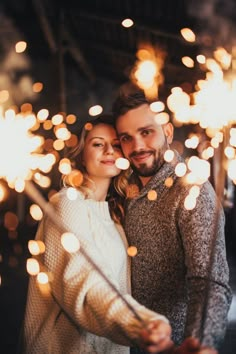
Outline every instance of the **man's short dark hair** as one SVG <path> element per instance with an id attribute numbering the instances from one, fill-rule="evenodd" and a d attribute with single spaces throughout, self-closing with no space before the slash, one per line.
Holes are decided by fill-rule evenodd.
<path id="1" fill-rule="evenodd" d="M 127 93 L 120 93 L 116 98 L 112 106 L 112 109 L 115 120 L 120 116 L 128 112 L 129 110 L 137 108 L 142 105 L 145 104 L 150 104 L 150 102 L 146 97 L 143 91 L 135 91 L 137 92 Z"/>

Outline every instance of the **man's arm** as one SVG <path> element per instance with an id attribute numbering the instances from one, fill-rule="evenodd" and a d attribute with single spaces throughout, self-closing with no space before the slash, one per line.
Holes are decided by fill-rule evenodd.
<path id="1" fill-rule="evenodd" d="M 227 315 L 232 297 L 231 291 L 228 283 L 229 279 L 229 271 L 226 256 L 224 226 L 224 213 L 222 208 L 217 201 L 216 194 L 208 181 L 201 188 L 201 192 L 197 199 L 196 207 L 192 210 L 188 211 L 183 207 L 181 208 L 179 222 L 183 244 L 185 251 L 185 261 L 187 269 L 188 299 L 188 303 L 187 318 L 185 330 L 185 337 L 192 336 L 199 338 L 202 343 L 212 347 L 218 348 L 223 339 L 225 333 L 227 322 Z M 212 251 L 214 256 L 212 258 Z"/>

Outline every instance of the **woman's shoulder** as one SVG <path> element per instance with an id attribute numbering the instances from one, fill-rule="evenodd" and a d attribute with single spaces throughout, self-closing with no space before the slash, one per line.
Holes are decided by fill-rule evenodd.
<path id="1" fill-rule="evenodd" d="M 63 188 L 54 195 L 52 197 L 49 201 L 58 217 L 62 219 L 65 224 L 70 225 L 70 229 L 74 230 L 78 227 L 82 228 L 81 227 L 82 223 L 86 224 L 86 221 L 88 221 L 89 214 L 89 210 L 84 196 L 81 192 L 76 189 L 68 188 Z"/>
<path id="2" fill-rule="evenodd" d="M 52 205 L 56 206 L 62 204 L 80 204 L 84 204 L 85 197 L 83 193 L 80 191 L 74 188 L 70 187 L 63 187 L 62 189 L 57 192 L 51 197 L 49 201 Z"/>

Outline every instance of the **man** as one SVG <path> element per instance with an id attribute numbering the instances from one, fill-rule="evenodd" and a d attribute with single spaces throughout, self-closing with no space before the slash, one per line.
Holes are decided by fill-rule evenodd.
<path id="1" fill-rule="evenodd" d="M 224 226 L 224 215 L 222 207 L 217 207 L 217 197 L 209 181 L 200 186 L 200 192 L 194 209 L 188 210 L 184 207 L 185 200 L 191 186 L 176 176 L 175 169 L 176 163 L 184 161 L 176 151 L 174 161 L 167 163 L 164 159 L 164 154 L 173 140 L 173 125 L 169 122 L 162 126 L 155 121 L 154 114 L 150 109 L 148 101 L 142 91 L 128 95 L 119 95 L 113 105 L 113 110 L 116 120 L 116 126 L 124 155 L 130 162 L 133 172 L 128 183 L 138 185 L 139 193 L 136 197 L 128 198 L 125 221 L 125 229 L 129 245 L 137 247 L 137 254 L 132 260 L 132 295 L 142 304 L 166 316 L 170 321 L 173 333 L 172 338 L 175 343 L 179 344 L 187 337 L 192 336 L 198 338 L 203 345 L 218 348 L 222 342 L 226 328 L 228 312 L 232 296 L 228 281 L 229 273 L 225 249 Z M 142 353 L 139 349 L 133 348 L 130 353 Z M 149 198 L 150 191 L 155 194 L 157 198 Z M 212 258 L 212 248 L 214 253 Z"/>

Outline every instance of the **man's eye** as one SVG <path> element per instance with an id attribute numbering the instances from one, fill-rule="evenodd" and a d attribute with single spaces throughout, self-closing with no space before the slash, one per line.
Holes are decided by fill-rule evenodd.
<path id="1" fill-rule="evenodd" d="M 142 132 L 142 136 L 143 134 L 145 136 L 150 134 L 151 132 L 151 130 L 143 130 Z"/>
<path id="2" fill-rule="evenodd" d="M 128 136 L 122 136 L 120 139 L 121 142 L 127 142 L 131 140 L 132 139 Z"/>

